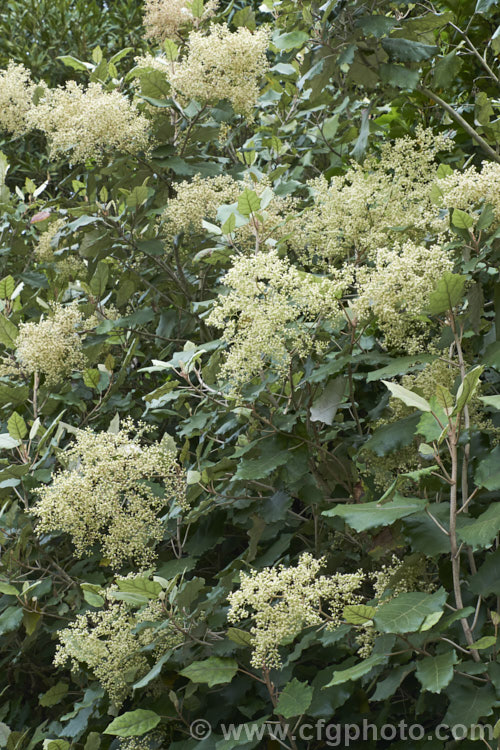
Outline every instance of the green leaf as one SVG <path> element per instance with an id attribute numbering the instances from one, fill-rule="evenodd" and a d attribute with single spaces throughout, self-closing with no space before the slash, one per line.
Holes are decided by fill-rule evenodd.
<path id="1" fill-rule="evenodd" d="M 320 395 L 313 403 L 310 409 L 310 417 L 311 421 L 319 421 L 331 426 L 336 413 L 343 399 L 347 383 L 347 379 L 342 376 L 329 381 Z"/>
<path id="2" fill-rule="evenodd" d="M 0 722 L 0 747 L 7 747 L 9 737 L 11 733 L 11 730 L 9 726 L 3 722 Z"/>
<path id="3" fill-rule="evenodd" d="M 204 8 L 204 0 L 192 0 L 188 5 L 194 18 L 200 18 L 203 16 Z"/>
<path id="4" fill-rule="evenodd" d="M 417 662 L 417 666 L 416 675 L 421 684 L 423 689 L 435 693 L 440 693 L 443 688 L 447 687 L 453 678 L 453 667 L 456 663 L 457 659 L 454 649 L 436 656 L 431 656 L 425 657 Z"/>
<path id="5" fill-rule="evenodd" d="M 365 34 L 371 34 L 376 37 L 379 38 L 386 34 L 395 26 L 397 22 L 395 18 L 387 17 L 383 15 L 374 15 L 366 15 L 359 18 L 355 21 L 355 26 L 362 29 Z"/>
<path id="6" fill-rule="evenodd" d="M 133 188 L 129 195 L 128 195 L 126 199 L 126 203 L 129 208 L 137 208 L 144 204 L 147 200 L 149 196 L 150 190 L 146 185 L 141 185 Z"/>
<path id="7" fill-rule="evenodd" d="M 0 343 L 4 344 L 7 348 L 14 349 L 16 346 L 16 341 L 18 334 L 18 330 L 16 326 L 0 312 Z"/>
<path id="8" fill-rule="evenodd" d="M 306 713 L 311 704 L 314 691 L 313 687 L 295 678 L 288 682 L 279 696 L 275 709 L 275 713 L 286 718 L 290 718 L 300 716 Z"/>
<path id="9" fill-rule="evenodd" d="M 411 90 L 415 89 L 418 84 L 420 78 L 420 74 L 418 70 L 411 70 L 401 65 L 390 63 L 380 63 L 380 73 L 382 81 L 388 85 L 403 89 Z"/>
<path id="10" fill-rule="evenodd" d="M 391 525 L 397 520 L 422 511 L 426 504 L 426 500 L 417 498 L 406 498 L 396 494 L 395 499 L 381 506 L 378 501 L 356 504 L 340 504 L 323 512 L 322 515 L 341 517 L 350 527 L 359 532 L 378 527 Z"/>
<path id="11" fill-rule="evenodd" d="M 16 630 L 22 622 L 23 612 L 22 608 L 15 606 L 9 606 L 0 616 L 0 635 Z"/>
<path id="12" fill-rule="evenodd" d="M 39 703 L 42 707 L 50 707 L 59 703 L 65 697 L 67 693 L 69 688 L 68 684 L 60 681 L 54 685 L 47 691 L 40 696 Z"/>
<path id="13" fill-rule="evenodd" d="M 491 8 L 495 8 L 498 4 L 498 0 L 478 0 L 474 12 L 480 14 L 487 16 Z"/>
<path id="14" fill-rule="evenodd" d="M 153 711 L 142 709 L 138 709 L 118 716 L 108 726 L 103 733 L 122 737 L 140 736 L 153 729 L 160 723 L 161 717 Z"/>
<path id="15" fill-rule="evenodd" d="M 385 38 L 381 40 L 383 47 L 390 57 L 401 62 L 419 62 L 428 59 L 439 52 L 439 47 L 411 40 L 399 38 Z"/>
<path id="16" fill-rule="evenodd" d="M 427 616 L 432 613 L 442 611 L 447 597 L 446 591 L 441 588 L 438 592 L 431 594 L 413 592 L 400 594 L 389 601 L 380 605 L 374 617 L 377 628 L 383 633 L 405 633 L 418 631 Z"/>
<path id="17" fill-rule="evenodd" d="M 145 577 L 136 577 L 132 578 L 122 579 L 117 580 L 119 591 L 137 594 L 143 596 L 146 601 L 157 598 L 162 589 L 161 584 L 155 581 L 152 581 Z"/>
<path id="18" fill-rule="evenodd" d="M 86 602 L 92 606 L 98 608 L 103 606 L 105 602 L 104 597 L 99 593 L 102 589 L 102 587 L 96 584 L 82 583 L 81 587 L 83 591 L 83 595 Z"/>
<path id="19" fill-rule="evenodd" d="M 495 396 L 491 396 L 479 397 L 479 400 L 486 404 L 487 406 L 500 410 L 500 395 L 493 395 Z"/>
<path id="20" fill-rule="evenodd" d="M 343 619 L 348 623 L 358 625 L 371 621 L 376 611 L 376 608 L 368 605 L 347 605 L 343 611 Z"/>
<path id="21" fill-rule="evenodd" d="M 451 220 L 453 225 L 458 228 L 463 229 L 467 229 L 471 228 L 474 224 L 474 219 L 468 214 L 462 210 L 458 209 L 454 209 Z"/>
<path id="22" fill-rule="evenodd" d="M 236 226 L 236 217 L 234 213 L 231 213 L 225 222 L 221 225 L 221 230 L 223 235 L 231 234 L 234 230 Z"/>
<path id="23" fill-rule="evenodd" d="M 204 683 L 211 687 L 215 685 L 228 683 L 232 681 L 238 669 L 237 662 L 231 658 L 211 657 L 205 660 L 194 662 L 179 672 L 179 674 L 189 679 L 195 683 Z"/>
<path id="24" fill-rule="evenodd" d="M 370 131 L 370 110 L 368 107 L 362 110 L 360 130 L 351 154 L 353 158 L 359 161 L 363 158 L 367 148 Z"/>
<path id="25" fill-rule="evenodd" d="M 303 31 L 294 31 L 282 34 L 277 37 L 273 38 L 273 43 L 277 48 L 278 50 L 285 51 L 291 50 L 297 48 L 302 48 L 309 38 L 309 34 Z"/>
<path id="26" fill-rule="evenodd" d="M 0 582 L 0 593 L 7 595 L 13 595 L 17 596 L 21 593 L 20 592 L 17 588 L 9 583 L 1 581 Z"/>
<path id="27" fill-rule="evenodd" d="M 467 647 L 468 649 L 483 650 L 491 647 L 495 645 L 498 639 L 494 636 L 484 636 Z"/>
<path id="28" fill-rule="evenodd" d="M 141 689 L 149 684 L 153 680 L 157 678 L 161 673 L 163 665 L 167 661 L 170 656 L 170 652 L 163 653 L 163 655 L 149 671 L 146 675 L 133 685 L 133 690 Z"/>
<path id="29" fill-rule="evenodd" d="M 431 412 L 431 407 L 427 400 L 426 400 L 417 394 L 393 382 L 382 380 L 381 382 L 389 389 L 394 397 L 402 401 L 408 406 L 416 408 L 423 412 Z"/>
<path id="30" fill-rule="evenodd" d="M 428 313 L 432 315 L 437 315 L 452 309 L 459 303 L 462 298 L 466 279 L 466 277 L 459 274 L 453 274 L 447 270 L 441 277 L 432 293 L 430 294 L 427 309 Z"/>
<path id="31" fill-rule="evenodd" d="M 253 638 L 251 634 L 244 630 L 234 627 L 230 627 L 227 632 L 228 638 L 238 645 L 244 647 L 251 647 L 253 643 Z"/>
<path id="32" fill-rule="evenodd" d="M 467 373 L 459 387 L 456 398 L 455 413 L 460 413 L 463 409 L 470 401 L 476 391 L 482 374 L 484 370 L 484 366 L 477 366 Z"/>
<path id="33" fill-rule="evenodd" d="M 348 681 L 356 681 L 372 670 L 376 666 L 387 661 L 388 656 L 378 654 L 374 654 L 361 662 L 349 668 L 335 671 L 332 680 L 324 687 L 327 688 L 336 685 L 342 684 Z"/>
<path id="34" fill-rule="evenodd" d="M 478 722 L 480 718 L 491 715 L 496 701 L 496 695 L 490 683 L 475 687 L 470 679 L 462 678 L 455 678 L 445 691 L 449 699 L 449 707 L 442 721 L 449 726 L 459 725 L 467 727 L 471 727 Z"/>
<path id="35" fill-rule="evenodd" d="M 8 433 L 2 433 L 0 436 L 0 450 L 5 450 L 12 449 L 20 445 L 20 441 L 11 437 Z"/>
<path id="36" fill-rule="evenodd" d="M 94 368 L 89 368 L 83 371 L 83 379 L 84 383 L 88 388 L 95 389 L 98 387 L 100 380 L 100 373 L 98 369 Z"/>
<path id="37" fill-rule="evenodd" d="M 173 62 L 177 59 L 179 52 L 177 44 L 173 41 L 167 38 L 164 42 L 164 48 L 167 61 Z"/>
<path id="38" fill-rule="evenodd" d="M 378 456 L 384 456 L 393 452 L 412 443 L 415 432 L 420 419 L 420 414 L 417 412 L 410 416 L 382 426 L 377 428 L 373 434 L 365 444 L 364 449 L 371 451 Z"/>
<path id="39" fill-rule="evenodd" d="M 500 502 L 490 504 L 486 511 L 480 515 L 477 519 L 472 520 L 465 526 L 458 529 L 457 532 L 459 539 L 472 547 L 473 549 L 486 548 L 491 546 L 500 528 Z M 497 478 L 500 474 L 500 465 L 497 470 Z"/>
<path id="40" fill-rule="evenodd" d="M 434 81 L 434 86 L 437 88 L 446 89 L 455 79 L 463 65 L 463 59 L 458 55 L 457 50 L 454 50 L 438 59 L 435 66 L 433 75 Z"/>
<path id="41" fill-rule="evenodd" d="M 383 680 L 377 683 L 376 691 L 370 699 L 370 701 L 382 701 L 392 696 L 406 677 L 415 669 L 415 665 L 409 664 L 407 665 L 402 665 L 398 667 L 392 668 L 391 673 Z"/>
<path id="42" fill-rule="evenodd" d="M 59 739 L 46 739 L 43 743 L 43 750 L 69 750 L 71 744 L 67 740 Z"/>
<path id="43" fill-rule="evenodd" d="M 9 419 L 7 423 L 8 432 L 11 437 L 16 440 L 21 440 L 27 435 L 28 429 L 23 417 L 16 412 L 14 412 Z"/>
<path id="44" fill-rule="evenodd" d="M 235 479 L 260 479 L 265 477 L 272 473 L 277 468 L 291 460 L 291 455 L 289 450 L 282 450 L 261 458 L 255 459 L 242 460 L 235 475 Z"/>
<path id="45" fill-rule="evenodd" d="M 248 217 L 260 209 L 261 203 L 260 199 L 254 191 L 246 187 L 240 196 L 239 195 L 237 206 L 238 210 L 243 216 Z"/>
<path id="46" fill-rule="evenodd" d="M 500 548 L 491 553 L 487 554 L 484 562 L 479 568 L 476 574 L 471 577 L 469 581 L 470 590 L 474 593 L 485 597 L 490 594 L 494 594 L 500 597 Z"/>
<path id="47" fill-rule="evenodd" d="M 60 60 L 63 64 L 75 70 L 91 71 L 93 68 L 92 64 L 81 61 L 74 57 L 70 55 L 66 55 L 62 56 L 58 56 L 56 59 Z"/>
<path id="48" fill-rule="evenodd" d="M 109 265 L 103 261 L 99 261 L 95 272 L 89 284 L 92 294 L 99 298 L 103 296 L 106 290 L 107 282 L 109 278 Z"/>
<path id="49" fill-rule="evenodd" d="M 9 275 L 4 278 L 0 281 L 0 299 L 4 300 L 10 298 L 15 289 L 15 281 L 13 277 Z"/>

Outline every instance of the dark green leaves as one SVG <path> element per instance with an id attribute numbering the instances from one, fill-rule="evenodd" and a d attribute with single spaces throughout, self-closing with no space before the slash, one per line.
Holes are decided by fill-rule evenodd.
<path id="1" fill-rule="evenodd" d="M 337 516 L 343 518 L 348 525 L 359 532 L 372 528 L 391 525 L 397 520 L 411 515 L 423 510 L 427 501 L 416 498 L 407 498 L 397 495 L 393 501 L 381 505 L 377 502 L 343 505 L 339 505 L 322 513 L 326 516 Z"/>
<path id="2" fill-rule="evenodd" d="M 417 593 L 402 593 L 386 603 L 382 603 L 377 609 L 374 619 L 377 627 L 381 632 L 390 633 L 404 633 L 418 631 L 428 615 L 442 611 L 447 597 L 447 592 L 442 589 L 433 594 Z"/>
<path id="3" fill-rule="evenodd" d="M 430 58 L 438 52 L 439 48 L 433 45 L 424 44 L 420 42 L 399 38 L 385 38 L 381 40 L 383 47 L 390 57 L 401 62 L 420 62 Z"/>

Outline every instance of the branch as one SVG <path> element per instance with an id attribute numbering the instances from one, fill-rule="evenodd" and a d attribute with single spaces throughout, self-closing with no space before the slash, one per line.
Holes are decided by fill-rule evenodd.
<path id="1" fill-rule="evenodd" d="M 447 103 L 436 94 L 422 85 L 419 89 L 422 93 L 444 109 L 471 137 L 474 141 L 475 140 L 488 155 L 492 159 L 498 163 L 500 163 L 500 157 L 495 151 L 464 118 Z"/>

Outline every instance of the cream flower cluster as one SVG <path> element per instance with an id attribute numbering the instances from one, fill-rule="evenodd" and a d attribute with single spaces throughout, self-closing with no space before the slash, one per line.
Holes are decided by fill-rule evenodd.
<path id="1" fill-rule="evenodd" d="M 431 293 L 444 272 L 453 269 L 453 260 L 450 251 L 437 244 L 428 247 L 409 240 L 400 245 L 396 244 L 390 248 L 384 247 L 375 253 L 374 267 L 365 266 L 357 270 L 357 278 L 359 286 L 359 295 L 352 305 L 353 311 L 360 321 L 367 322 L 374 313 L 377 319 L 378 326 L 384 334 L 386 345 L 411 353 L 421 350 L 423 338 L 429 322 L 418 318 L 424 314 Z"/>
<path id="2" fill-rule="evenodd" d="M 204 219 L 211 221 L 215 220 L 219 206 L 236 201 L 241 190 L 240 186 L 232 177 L 224 175 L 203 178 L 198 174 L 190 181 L 183 181 L 176 186 L 176 197 L 170 200 L 163 214 L 167 236 L 171 237 L 181 232 L 191 232 L 197 234 L 203 232 L 202 223 Z"/>
<path id="3" fill-rule="evenodd" d="M 356 592 L 364 582 L 364 574 L 361 570 L 351 574 L 319 575 L 319 570 L 326 564 L 324 559 L 315 560 L 310 553 L 303 553 L 295 567 L 278 566 L 241 575 L 240 588 L 229 595 L 230 608 L 227 619 L 233 623 L 250 618 L 253 623 L 250 630 L 253 637 L 252 665 L 257 668 L 281 667 L 280 645 L 291 642 L 304 627 L 320 625 L 327 622 L 329 628 L 335 628 L 341 623 L 343 610 L 346 605 L 361 603 L 362 597 Z"/>
<path id="4" fill-rule="evenodd" d="M 223 337 L 230 347 L 221 370 L 222 377 L 226 377 L 236 387 L 244 384 L 270 366 L 284 376 L 294 354 L 306 356 L 315 348 L 314 334 L 315 324 L 321 317 L 335 320 L 340 316 L 339 299 L 349 280 L 341 275 L 335 280 L 320 278 L 301 272 L 285 259 L 280 258 L 276 249 L 246 257 L 239 257 L 221 281 L 229 290 L 228 294 L 220 295 L 207 320 L 208 324 L 223 329 Z"/>
<path id="5" fill-rule="evenodd" d="M 145 37 L 161 42 L 168 38 L 172 38 L 182 29 L 188 25 L 192 25 L 195 20 L 191 10 L 189 0 L 145 0 L 143 21 L 146 32 Z M 209 0 L 204 3 L 202 17 L 196 20 L 198 22 L 203 21 L 213 16 L 219 4 L 219 0 Z"/>
<path id="6" fill-rule="evenodd" d="M 451 210 L 458 209 L 468 212 L 471 217 L 477 220 L 478 216 L 474 213 L 485 204 L 491 204 L 494 214 L 494 221 L 490 227 L 490 230 L 496 229 L 500 224 L 500 164 L 493 162 L 483 162 L 480 172 L 474 166 L 467 168 L 464 172 L 455 171 L 450 175 L 437 181 L 437 185 L 441 194 L 441 204 Z"/>
<path id="7" fill-rule="evenodd" d="M 56 238 L 67 223 L 65 219 L 55 219 L 40 236 L 39 240 L 35 248 L 35 255 L 38 261 L 43 262 L 50 262 L 54 260 L 54 250 L 57 249 L 58 242 L 56 242 Z"/>
<path id="8" fill-rule="evenodd" d="M 441 136 L 434 136 L 431 131 L 419 129 L 415 139 L 405 137 L 384 145 L 381 150 L 380 158 L 368 157 L 362 165 L 354 165 L 342 176 L 333 177 L 329 183 L 323 176 L 311 183 L 314 196 L 314 205 L 295 221 L 294 247 L 301 258 L 322 268 L 330 268 L 332 264 L 346 260 L 359 265 L 374 257 L 379 249 L 393 242 L 400 242 L 406 238 L 419 242 L 429 234 L 437 234 L 446 230 L 447 221 L 439 216 L 439 210 L 432 200 L 432 191 L 437 169 L 435 159 L 438 152 L 449 147 L 449 142 Z"/>
<path id="9" fill-rule="evenodd" d="M 78 615 L 75 621 L 58 633 L 59 642 L 54 659 L 55 666 L 65 666 L 69 663 L 73 672 L 81 669 L 82 665 L 86 665 L 107 692 L 118 708 L 131 692 L 133 683 L 145 675 L 150 667 L 143 651 L 145 647 L 155 646 L 155 656 L 159 657 L 169 649 L 182 641 L 182 634 L 171 628 L 164 628 L 158 633 L 153 625 L 162 621 L 166 616 L 160 601 L 153 601 L 138 613 L 133 613 L 127 603 L 109 600 L 106 609 Z M 136 633 L 131 631 L 140 625 L 144 625 Z M 149 628 L 144 623 L 152 623 Z"/>
<path id="10" fill-rule="evenodd" d="M 245 187 L 252 190 L 260 197 L 266 191 L 271 189 L 268 179 L 264 178 L 255 184 L 249 179 L 238 182 L 228 175 L 223 175 L 204 178 L 197 174 L 191 181 L 183 181 L 176 186 L 176 196 L 170 200 L 167 207 L 163 213 L 164 229 L 167 238 L 170 242 L 175 234 L 183 232 L 187 235 L 204 233 L 202 220 L 215 221 L 219 207 L 224 204 L 234 204 Z M 291 217 L 296 201 L 290 196 L 281 197 L 274 194 L 264 209 L 259 210 L 251 223 L 247 223 L 235 228 L 233 232 L 234 241 L 240 249 L 254 249 L 257 232 L 261 246 L 270 237 L 277 242 L 288 237 L 291 231 L 288 221 Z"/>
<path id="11" fill-rule="evenodd" d="M 44 132 L 49 140 L 51 157 L 70 156 L 73 163 L 84 163 L 86 159 L 101 160 L 105 151 L 112 149 L 132 153 L 147 150 L 149 145 L 149 122 L 124 95 L 117 91 L 107 91 L 98 83 L 90 83 L 85 90 L 74 81 L 69 81 L 64 88 L 47 89 L 37 105 L 30 110 L 27 116 L 29 125 Z"/>
<path id="12" fill-rule="evenodd" d="M 250 117 L 260 92 L 259 82 L 266 72 L 269 66 L 266 56 L 266 51 L 269 45 L 270 31 L 262 27 L 253 32 L 243 26 L 233 33 L 226 25 L 212 25 L 208 34 L 198 31 L 192 31 L 189 36 L 187 54 L 180 62 L 176 62 L 167 74 L 174 92 L 185 100 L 193 99 L 203 104 L 216 104 L 225 99 L 230 101 L 235 112 Z"/>
<path id="13" fill-rule="evenodd" d="M 38 519 L 37 533 L 52 532 L 64 532 L 70 534 L 77 555 L 81 557 L 90 552 L 94 545 L 98 545 L 104 558 L 115 570 L 129 560 L 142 567 L 147 567 L 155 557 L 154 547 L 163 539 L 164 530 L 160 515 L 167 505 L 176 500 L 181 506 L 185 506 L 185 481 L 174 452 L 161 442 L 143 446 L 141 439 L 147 429 L 144 425 L 137 427 L 128 419 L 117 434 L 106 432 L 95 433 L 89 429 L 78 431 L 75 443 L 64 454 L 68 467 L 55 475 L 51 484 L 38 490 L 39 500 L 32 511 Z M 150 486 L 153 482 L 157 484 L 156 491 Z"/>
<path id="14" fill-rule="evenodd" d="M 72 370 L 82 370 L 85 366 L 85 359 L 82 349 L 83 330 L 85 326 L 85 320 L 84 315 L 75 302 L 66 306 L 55 304 L 50 316 L 37 323 L 31 322 L 20 324 L 18 336 L 16 342 L 16 356 L 22 371 L 28 374 L 38 373 L 44 375 L 47 383 L 53 385 L 70 376 Z"/>
<path id="15" fill-rule="evenodd" d="M 6 70 L 0 70 L 0 129 L 17 136 L 24 134 L 29 128 L 27 122 L 27 116 L 33 106 L 32 101 L 36 86 L 32 79 L 29 71 L 22 65 L 11 61 Z"/>

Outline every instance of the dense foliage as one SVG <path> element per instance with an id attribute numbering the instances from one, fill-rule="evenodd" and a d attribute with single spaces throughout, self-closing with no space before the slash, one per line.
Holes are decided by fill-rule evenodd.
<path id="1" fill-rule="evenodd" d="M 437 748 L 497 743 L 500 696 L 498 629 L 500 622 L 500 277 L 500 124 L 498 103 L 500 31 L 496 0 L 438 0 L 434 4 L 379 0 L 266 0 L 261 4 L 196 0 L 8 1 L 0 11 L 0 421 L 0 648 L 0 746 L 8 750 L 135 749 L 319 748 L 329 744 Z M 365 738 L 335 735 L 335 726 L 364 722 L 379 730 Z M 423 728 L 404 737 L 402 723 Z"/>

